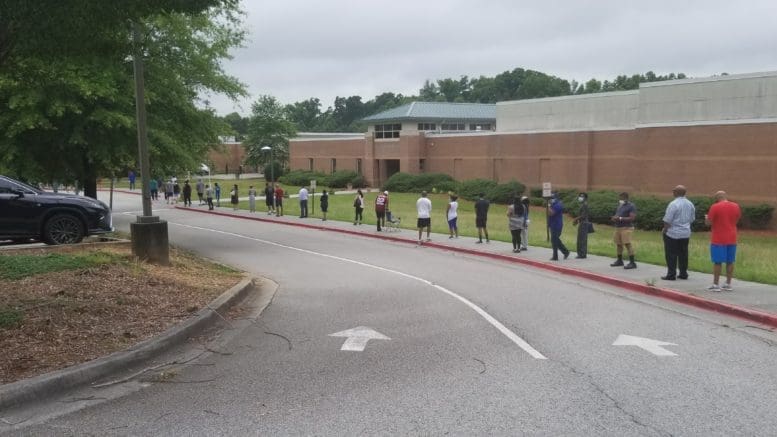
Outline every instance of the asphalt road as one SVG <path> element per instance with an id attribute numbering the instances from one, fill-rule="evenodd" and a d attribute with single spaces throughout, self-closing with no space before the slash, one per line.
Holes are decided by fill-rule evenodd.
<path id="1" fill-rule="evenodd" d="M 220 347 L 222 351 L 182 370 L 172 383 L 157 384 L 14 432 L 29 435 L 447 435 L 774 435 L 777 428 L 777 372 L 774 334 L 756 335 L 735 327 L 742 322 L 592 283 L 490 260 L 433 249 L 292 227 L 171 210 L 159 212 L 167 220 L 172 243 L 268 278 L 280 284 L 274 299 L 258 320 Z M 364 341 L 329 335 L 357 327 L 367 327 L 389 338 Z M 674 345 L 619 346 L 614 344 L 621 334 L 657 340 Z M 119 196 L 116 209 L 137 209 L 138 197 Z M 116 213 L 114 224 L 123 229 L 134 218 Z M 341 350 L 345 343 L 363 351 Z"/>

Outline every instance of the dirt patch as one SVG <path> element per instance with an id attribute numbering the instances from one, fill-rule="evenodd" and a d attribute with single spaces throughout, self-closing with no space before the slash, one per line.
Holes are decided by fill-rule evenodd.
<path id="1" fill-rule="evenodd" d="M 118 262 L 79 269 L 40 274 L 17 280 L 0 279 L 0 318 L 4 318 L 0 330 L 0 383 L 7 383 L 84 362 L 128 347 L 153 336 L 187 318 L 242 279 L 241 273 L 174 249 L 170 251 L 171 266 L 156 266 L 134 260 L 128 246 L 115 245 L 109 248 L 85 248 L 84 251 L 106 251 L 117 255 Z M 1 256 L 14 256 L 4 252 Z"/>

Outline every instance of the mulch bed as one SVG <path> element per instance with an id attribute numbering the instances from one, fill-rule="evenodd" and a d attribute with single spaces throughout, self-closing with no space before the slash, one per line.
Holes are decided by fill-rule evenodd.
<path id="1" fill-rule="evenodd" d="M 158 334 L 202 308 L 215 298 L 240 281 L 242 274 L 171 248 L 171 266 L 150 265 L 133 259 L 129 247 L 119 245 L 108 248 L 86 248 L 82 250 L 106 250 L 120 253 L 124 262 L 82 269 L 41 274 L 17 280 L 0 280 L 0 308 L 15 308 L 23 311 L 23 319 L 16 326 L 0 328 L 0 383 L 8 383 L 80 363 L 118 351 Z M 14 256 L 10 252 L 0 256 Z"/>

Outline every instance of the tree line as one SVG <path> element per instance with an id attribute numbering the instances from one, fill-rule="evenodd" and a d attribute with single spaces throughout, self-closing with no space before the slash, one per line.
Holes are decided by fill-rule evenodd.
<path id="1" fill-rule="evenodd" d="M 362 96 L 336 97 L 334 105 L 323 110 L 320 99 L 313 97 L 309 99 L 285 105 L 282 109 L 283 116 L 293 124 L 298 132 L 364 132 L 367 126 L 360 119 L 414 101 L 469 103 L 494 103 L 502 101 L 631 90 L 637 89 L 640 83 L 687 78 L 683 73 L 658 75 L 651 71 L 644 74 L 620 75 L 613 79 L 603 81 L 593 78 L 583 83 L 568 80 L 537 71 L 519 68 L 490 77 L 482 76 L 475 78 L 463 76 L 458 79 L 447 78 L 434 81 L 426 80 L 416 95 L 406 96 L 388 91 L 364 102 Z M 224 117 L 224 121 L 231 126 L 234 135 L 240 140 L 245 138 L 248 132 L 249 117 L 244 117 L 237 113 L 231 113 Z"/>

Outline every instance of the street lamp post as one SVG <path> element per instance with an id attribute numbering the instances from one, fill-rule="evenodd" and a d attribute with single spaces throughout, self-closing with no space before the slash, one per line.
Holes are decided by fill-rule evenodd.
<path id="1" fill-rule="evenodd" d="M 273 208 L 277 213 L 277 209 L 275 192 L 274 169 L 274 149 L 269 146 L 265 146 L 260 149 L 265 152 L 270 151 L 270 166 L 271 174 L 272 192 L 273 192 L 272 196 Z"/>

